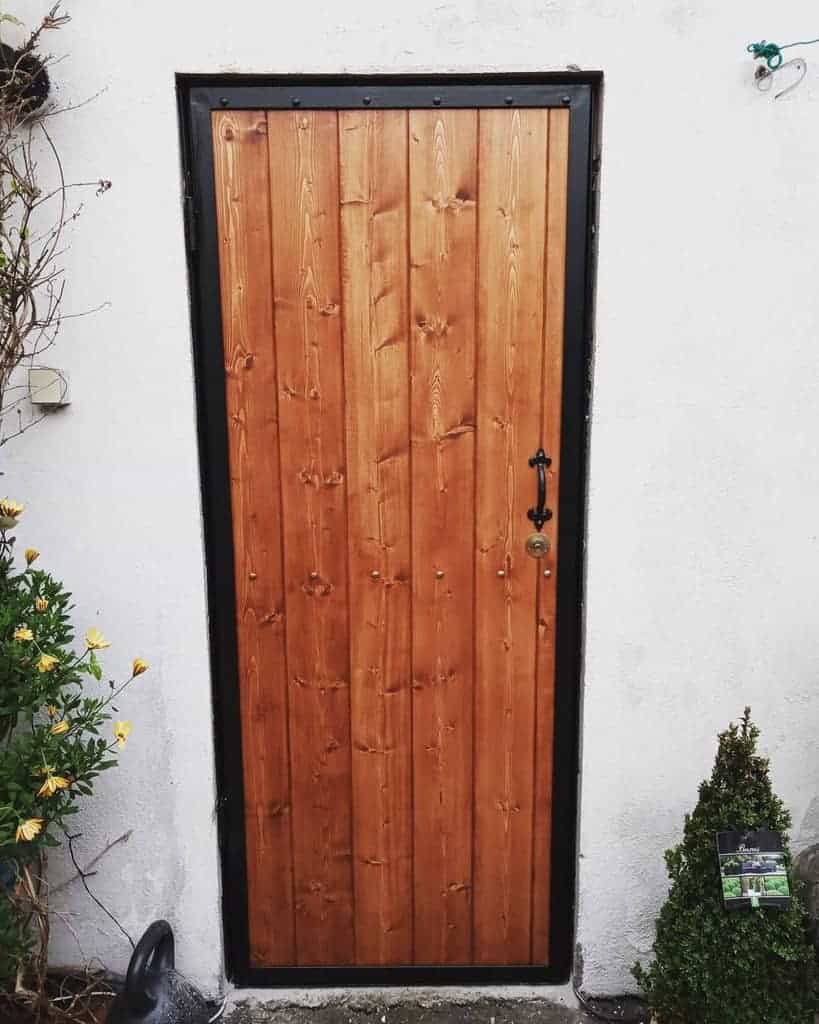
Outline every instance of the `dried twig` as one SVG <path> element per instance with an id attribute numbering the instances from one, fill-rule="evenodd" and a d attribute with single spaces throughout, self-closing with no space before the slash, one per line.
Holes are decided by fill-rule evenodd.
<path id="1" fill-rule="evenodd" d="M 131 829 L 110 841 L 86 864 L 84 869 L 55 886 L 50 889 L 52 895 L 60 892 L 82 877 L 89 878 L 97 873 L 90 870 L 112 849 L 122 843 L 127 843 L 131 838 L 133 834 L 133 830 Z M 73 838 L 80 838 L 79 835 Z"/>
<path id="2" fill-rule="evenodd" d="M 41 57 L 37 51 L 44 33 L 64 26 L 70 18 L 56 2 L 21 46 L 15 50 L 0 41 L 0 416 L 7 411 L 4 400 L 13 371 L 25 361 L 31 361 L 54 343 L 63 319 L 64 270 L 59 260 L 65 251 L 65 229 L 81 215 L 82 203 L 71 206 L 68 198 L 78 190 L 94 189 L 99 196 L 112 186 L 108 180 L 67 182 L 57 147 L 49 131 L 48 119 L 71 108 L 45 103 L 49 87 L 48 68 L 56 62 L 53 57 Z M 42 414 L 25 423 L 18 409 L 16 430 L 0 433 L 0 446 L 40 421 Z M 45 153 L 51 166 L 48 176 L 56 179 L 56 184 L 46 188 L 38 159 Z"/>
<path id="3" fill-rule="evenodd" d="M 136 948 L 135 943 L 130 935 L 116 917 L 92 891 L 88 884 L 87 879 L 95 874 L 94 872 L 89 873 L 83 870 L 77 860 L 74 849 L 73 844 L 77 839 L 81 838 L 81 834 L 72 835 L 65 833 L 69 852 L 72 863 L 87 894 L 103 913 L 109 918 L 128 941 L 132 949 Z"/>

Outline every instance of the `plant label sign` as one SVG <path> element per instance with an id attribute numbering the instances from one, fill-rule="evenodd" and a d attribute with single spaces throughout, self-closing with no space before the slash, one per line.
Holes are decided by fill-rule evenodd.
<path id="1" fill-rule="evenodd" d="M 790 900 L 790 888 L 781 833 L 765 830 L 749 832 L 730 831 L 717 833 L 716 838 L 720 877 L 725 907 L 730 910 L 752 907 L 788 907 Z"/>

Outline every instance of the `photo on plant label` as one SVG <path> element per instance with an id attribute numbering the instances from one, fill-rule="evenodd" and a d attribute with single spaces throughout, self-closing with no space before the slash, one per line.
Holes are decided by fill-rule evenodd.
<path id="1" fill-rule="evenodd" d="M 779 833 L 762 830 L 755 832 L 723 832 L 717 834 L 717 852 L 723 900 L 727 909 L 740 909 L 746 907 L 787 907 L 790 895 L 787 867 L 783 845 Z"/>

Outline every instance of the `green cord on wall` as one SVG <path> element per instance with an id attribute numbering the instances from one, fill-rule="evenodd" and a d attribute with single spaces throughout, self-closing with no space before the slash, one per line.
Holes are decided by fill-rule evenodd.
<path id="1" fill-rule="evenodd" d="M 819 38 L 808 40 L 798 41 L 780 46 L 775 43 L 763 40 L 757 43 L 750 43 L 747 47 L 747 52 L 752 53 L 755 59 L 765 59 L 769 70 L 776 70 L 783 62 L 782 50 L 798 46 L 806 46 L 819 43 Z"/>

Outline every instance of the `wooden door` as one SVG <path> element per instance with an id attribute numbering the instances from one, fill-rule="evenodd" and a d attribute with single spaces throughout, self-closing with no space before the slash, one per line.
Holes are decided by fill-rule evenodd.
<path id="1" fill-rule="evenodd" d="M 554 814 L 556 651 L 561 525 L 562 429 L 570 112 L 567 108 L 478 109 L 216 109 L 211 120 L 228 451 L 242 775 L 248 967 L 549 965 L 551 869 L 556 827 L 573 836 L 574 823 Z M 546 454 L 547 554 L 537 559 L 527 553 L 540 472 L 529 461 L 541 447 Z M 559 611 L 575 621 L 578 608 Z"/>

